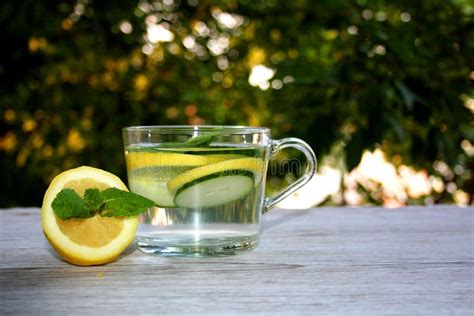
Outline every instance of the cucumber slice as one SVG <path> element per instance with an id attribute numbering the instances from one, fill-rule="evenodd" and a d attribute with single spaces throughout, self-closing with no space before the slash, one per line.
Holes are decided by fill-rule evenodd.
<path id="1" fill-rule="evenodd" d="M 211 207 L 225 204 L 243 198 L 249 194 L 254 187 L 253 173 L 245 170 L 232 170 L 208 175 L 204 177 L 188 183 L 179 189 L 174 200 L 175 204 L 180 207 L 193 208 Z"/>
<path id="2" fill-rule="evenodd" d="M 150 199 L 155 202 L 157 206 L 162 207 L 177 207 L 174 203 L 174 196 L 168 189 L 167 185 L 167 181 L 158 181 L 153 178 L 136 177 L 134 178 L 130 178 L 129 183 L 131 191 L 138 194 Z"/>
<path id="3" fill-rule="evenodd" d="M 261 178 L 262 175 L 265 169 L 265 164 L 262 159 L 254 158 L 242 158 L 238 159 L 232 159 L 210 164 L 192 169 L 181 174 L 169 180 L 167 184 L 168 188 L 171 193 L 177 193 L 179 189 L 183 188 L 184 186 L 197 180 L 200 181 L 207 176 L 224 172 L 251 171 L 255 176 L 255 178 Z M 260 181 L 254 181 L 257 183 Z"/>

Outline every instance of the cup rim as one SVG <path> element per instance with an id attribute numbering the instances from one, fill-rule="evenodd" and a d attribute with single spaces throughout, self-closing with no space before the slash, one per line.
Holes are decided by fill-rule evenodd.
<path id="1" fill-rule="evenodd" d="M 246 126 L 240 125 L 138 125 L 136 126 L 129 126 L 122 128 L 122 132 L 133 132 L 148 131 L 146 132 L 158 131 L 162 133 L 189 132 L 213 132 L 217 130 L 220 130 L 225 133 L 265 133 L 269 134 L 271 128 L 265 127 Z"/>

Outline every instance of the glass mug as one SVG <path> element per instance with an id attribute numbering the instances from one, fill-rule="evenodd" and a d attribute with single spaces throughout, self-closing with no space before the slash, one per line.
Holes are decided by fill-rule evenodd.
<path id="1" fill-rule="evenodd" d="M 279 140 L 271 140 L 269 128 L 259 127 L 229 126 L 132 126 L 123 129 L 123 134 L 128 180 L 130 190 L 154 201 L 156 206 L 142 214 L 136 238 L 138 248 L 145 253 L 168 255 L 220 255 L 235 254 L 255 248 L 259 240 L 261 215 L 273 207 L 284 198 L 307 183 L 315 173 L 316 159 L 315 154 L 307 143 L 297 138 L 286 138 Z M 305 174 L 273 198 L 264 197 L 266 173 L 269 159 L 277 151 L 290 146 L 304 153 L 307 159 Z"/>

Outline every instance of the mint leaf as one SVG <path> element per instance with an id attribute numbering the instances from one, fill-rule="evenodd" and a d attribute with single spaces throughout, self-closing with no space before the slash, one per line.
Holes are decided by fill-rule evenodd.
<path id="1" fill-rule="evenodd" d="M 217 136 L 221 134 L 220 132 L 216 132 L 208 134 L 198 136 L 190 139 L 185 143 L 186 147 L 200 147 L 207 146 L 213 142 L 216 137 Z"/>
<path id="2" fill-rule="evenodd" d="M 207 146 L 213 142 L 217 136 L 222 135 L 223 135 L 223 131 L 217 131 L 215 132 L 211 132 L 191 138 L 185 142 L 177 143 L 162 143 L 158 146 L 161 148 L 177 148 L 198 147 L 203 147 Z"/>
<path id="3" fill-rule="evenodd" d="M 56 196 L 51 205 L 55 213 L 60 219 L 65 220 L 72 218 L 86 218 L 94 216 L 94 212 L 92 212 L 84 201 L 74 190 L 70 189 L 62 189 Z"/>
<path id="4" fill-rule="evenodd" d="M 89 188 L 85 190 L 84 198 L 83 199 L 89 210 L 97 211 L 100 210 L 103 203 L 103 199 L 99 189 L 95 188 Z"/>
<path id="5" fill-rule="evenodd" d="M 104 205 L 103 210 L 99 213 L 103 216 L 111 217 L 112 216 L 134 216 L 139 214 L 154 206 L 155 204 L 154 202 L 137 194 L 130 192 L 120 190 L 116 188 L 109 188 L 101 192 L 101 197 L 102 195 Z"/>

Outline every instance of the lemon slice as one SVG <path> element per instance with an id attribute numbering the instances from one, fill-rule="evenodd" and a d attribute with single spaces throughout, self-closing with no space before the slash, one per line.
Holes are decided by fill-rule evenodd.
<path id="1" fill-rule="evenodd" d="M 87 188 L 97 188 L 101 190 L 111 187 L 115 187 L 122 190 L 127 190 L 125 184 L 116 176 L 103 170 L 85 166 L 63 172 L 53 179 L 45 194 L 41 211 L 43 232 L 53 248 L 67 261 L 74 264 L 86 266 L 104 264 L 115 260 L 134 239 L 138 225 L 138 217 L 102 217 L 98 215 L 90 218 L 62 220 L 56 216 L 51 206 L 53 200 L 60 191 L 66 188 L 73 189 L 78 195 L 82 196 Z"/>
<path id="2" fill-rule="evenodd" d="M 206 155 L 206 157 L 211 158 L 216 158 L 216 160 L 218 159 L 225 160 L 236 159 L 243 158 L 247 157 L 245 155 L 233 154 L 226 154 L 222 153 L 224 154 L 210 154 Z"/>
<path id="3" fill-rule="evenodd" d="M 127 166 L 129 170 L 137 168 L 149 167 L 158 166 L 200 166 L 209 164 L 224 160 L 226 158 L 220 157 L 211 157 L 178 153 L 158 152 L 130 152 L 126 154 L 126 160 Z"/>
<path id="4" fill-rule="evenodd" d="M 174 194 L 183 186 L 194 181 L 208 176 L 212 174 L 217 174 L 221 172 L 235 170 L 250 171 L 257 175 L 262 175 L 264 168 L 264 161 L 257 158 L 241 158 L 239 159 L 234 159 L 222 161 L 215 163 L 192 169 L 177 176 L 168 181 L 167 186 L 171 193 Z M 260 181 L 254 181 L 257 183 Z"/>

